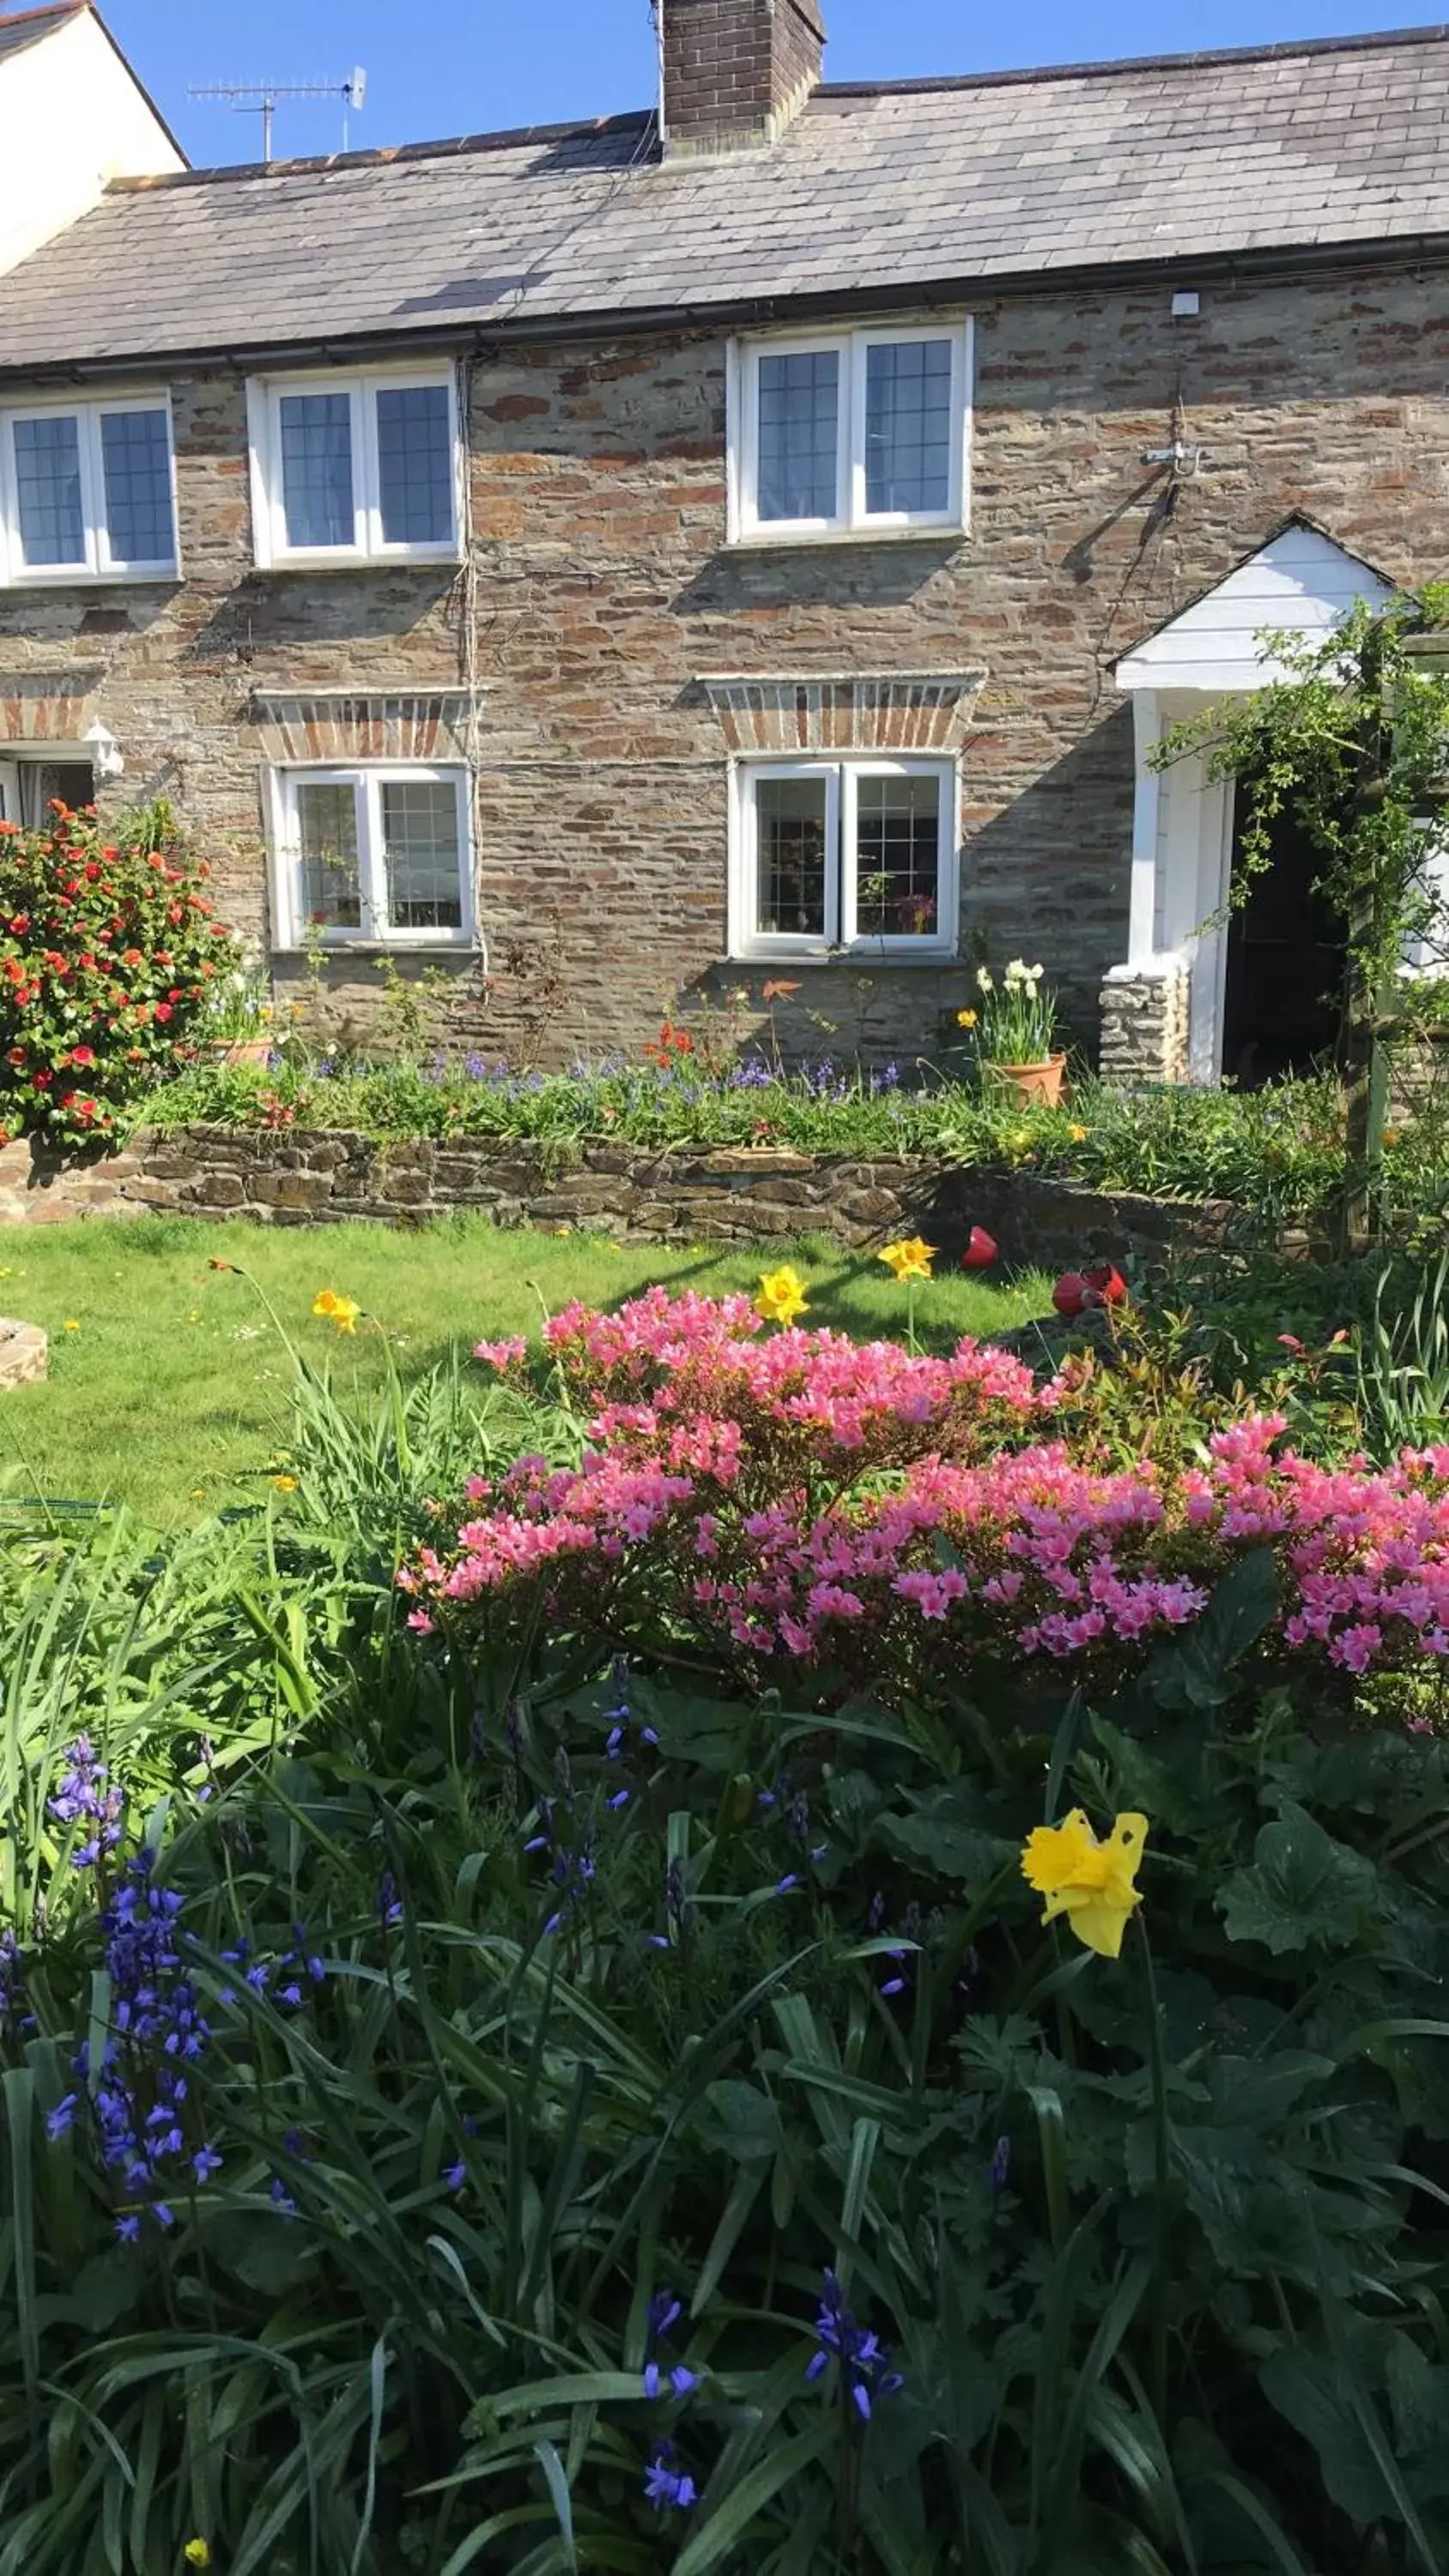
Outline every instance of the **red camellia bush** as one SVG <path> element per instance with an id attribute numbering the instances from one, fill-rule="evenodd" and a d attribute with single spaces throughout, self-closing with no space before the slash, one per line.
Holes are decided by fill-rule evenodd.
<path id="1" fill-rule="evenodd" d="M 114 1134 L 117 1111 L 157 1080 L 195 1059 L 192 1034 L 212 982 L 235 964 L 230 937 L 202 890 L 209 870 L 180 856 L 169 811 L 159 806 L 102 829 L 90 808 L 78 813 L 56 803 L 49 828 L 33 833 L 0 822 L 0 1130 L 7 1137 L 29 1129 L 68 1149 Z"/>

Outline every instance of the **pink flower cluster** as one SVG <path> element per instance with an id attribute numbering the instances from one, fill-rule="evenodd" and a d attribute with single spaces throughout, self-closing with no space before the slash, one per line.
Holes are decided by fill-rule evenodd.
<path id="1" fill-rule="evenodd" d="M 666 1635 L 756 1673 L 787 1657 L 889 1685 L 962 1673 L 974 1659 L 1126 1657 L 1202 1616 L 1216 1581 L 1249 1549 L 1271 1548 L 1280 1578 L 1277 1649 L 1317 1652 L 1351 1673 L 1449 1653 L 1449 1448 L 1407 1454 L 1385 1471 L 1357 1459 L 1326 1469 L 1282 1447 L 1283 1419 L 1252 1413 L 1209 1439 L 1201 1468 L 1088 1468 L 1048 1433 L 1056 1397 L 1007 1354 L 965 1340 L 946 1361 L 824 1332 L 764 1332 L 745 1299 L 671 1298 L 659 1288 L 610 1317 L 571 1307 L 548 1327 L 549 1351 L 590 1420 L 590 1446 L 577 1470 L 522 1458 L 495 1489 L 476 1480 L 454 1550 L 424 1553 L 401 1579 L 436 1610 L 541 1586 L 550 1620 L 619 1643 Z M 516 1343 L 486 1352 L 502 1368 L 522 1365 Z"/>

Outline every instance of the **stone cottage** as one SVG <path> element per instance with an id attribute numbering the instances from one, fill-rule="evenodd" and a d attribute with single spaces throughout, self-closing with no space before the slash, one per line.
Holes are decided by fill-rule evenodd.
<path id="1" fill-rule="evenodd" d="M 132 82 L 116 165 L 15 234 L 5 62 L 101 34 L 88 0 L 62 0 L 0 23 L 0 795 L 25 820 L 50 796 L 169 797 L 215 859 L 223 904 L 286 990 L 313 967 L 363 1005 L 389 955 L 434 975 L 456 1034 L 495 1053 L 637 1048 L 666 1010 L 715 1001 L 749 1027 L 768 1004 L 787 1045 L 929 1053 L 980 952 L 1040 958 L 1108 1067 L 1200 1081 L 1306 1062 L 1323 1042 L 1337 926 L 1311 899 L 1312 858 L 1286 834 L 1248 909 L 1225 926 L 1234 800 L 1189 763 L 1159 775 L 1149 757 L 1164 725 L 1272 668 L 1272 630 L 1323 630 L 1352 602 L 1442 571 L 1449 553 L 1449 35 L 1439 30 L 935 81 L 827 83 L 818 0 L 660 0 L 660 105 L 635 115 L 260 167 L 190 171 Z"/>

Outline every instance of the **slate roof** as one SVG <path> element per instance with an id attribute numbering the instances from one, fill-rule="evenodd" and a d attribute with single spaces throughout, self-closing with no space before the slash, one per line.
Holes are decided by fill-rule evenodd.
<path id="1" fill-rule="evenodd" d="M 0 369 L 359 342 L 407 334 L 464 337 L 585 322 L 827 309 L 831 296 L 886 302 L 911 290 L 960 291 L 1062 275 L 1437 238 L 1449 248 L 1449 27 L 1387 35 L 934 82 L 824 86 L 774 146 L 708 161 L 659 162 L 652 120 L 644 115 L 313 162 L 118 183 L 103 203 L 0 283 Z"/>
<path id="2" fill-rule="evenodd" d="M 0 59 L 24 49 L 52 31 L 55 26 L 78 12 L 86 4 L 86 0 L 53 0 L 53 5 L 24 9 L 0 18 Z"/>

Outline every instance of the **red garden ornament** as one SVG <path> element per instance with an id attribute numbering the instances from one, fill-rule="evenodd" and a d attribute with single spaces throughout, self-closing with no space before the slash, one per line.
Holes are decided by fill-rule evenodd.
<path id="1" fill-rule="evenodd" d="M 967 1271 L 980 1271 L 992 1266 L 998 1258 L 998 1245 L 988 1232 L 980 1226 L 972 1226 L 960 1267 Z"/>
<path id="2" fill-rule="evenodd" d="M 1105 1264 L 1085 1272 L 1070 1271 L 1060 1276 L 1053 1293 L 1053 1308 L 1065 1319 L 1074 1320 L 1085 1312 L 1122 1305 L 1128 1301 L 1127 1284 L 1113 1265 Z"/>

